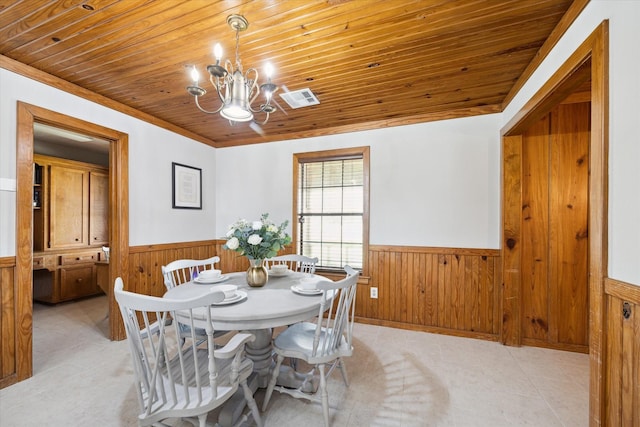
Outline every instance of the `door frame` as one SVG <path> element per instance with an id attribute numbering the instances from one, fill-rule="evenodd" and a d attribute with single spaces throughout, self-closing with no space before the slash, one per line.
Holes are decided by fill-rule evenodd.
<path id="1" fill-rule="evenodd" d="M 16 300 L 16 372 L 18 381 L 31 377 L 33 373 L 33 276 L 33 219 L 32 200 L 34 133 L 34 122 L 42 123 L 110 141 L 109 148 L 109 237 L 111 252 L 109 270 L 110 284 L 119 276 L 124 277 L 128 269 L 128 134 L 20 101 L 17 105 L 16 170 L 17 183 L 16 188 L 16 272 L 15 276 Z M 109 301 L 109 321 L 110 339 L 122 339 L 124 334 L 117 307 L 111 294 Z"/>
<path id="2" fill-rule="evenodd" d="M 522 144 L 522 133 L 533 123 L 538 120 L 587 80 L 591 78 L 591 127 L 589 147 L 589 182 L 588 235 L 589 318 L 590 390 L 589 415 L 591 425 L 600 425 L 604 408 L 603 359 L 606 338 L 603 331 L 605 309 L 604 302 L 604 281 L 607 275 L 608 249 L 607 243 L 608 178 L 609 54 L 609 42 L 608 21 L 603 21 L 501 131 L 502 141 L 502 181 L 501 185 L 502 223 L 502 235 L 501 248 L 503 285 L 501 289 L 502 317 L 501 342 L 507 345 L 521 345 L 521 260 L 522 182 L 521 178 Z"/>

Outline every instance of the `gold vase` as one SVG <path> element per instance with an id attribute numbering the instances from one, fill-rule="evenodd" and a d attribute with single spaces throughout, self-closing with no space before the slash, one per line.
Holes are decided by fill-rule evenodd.
<path id="1" fill-rule="evenodd" d="M 252 287 L 262 287 L 267 283 L 268 279 L 268 272 L 264 264 L 262 259 L 249 259 L 250 266 L 246 273 L 246 279 L 248 284 Z"/>

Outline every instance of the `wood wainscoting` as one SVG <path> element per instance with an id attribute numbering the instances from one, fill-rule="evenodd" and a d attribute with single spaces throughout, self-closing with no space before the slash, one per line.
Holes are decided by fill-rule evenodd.
<path id="1" fill-rule="evenodd" d="M 605 401 L 603 411 L 602 426 L 640 426 L 640 287 L 611 279 L 605 279 L 605 287 L 606 311 L 604 325 L 606 347 L 602 369 Z"/>
<path id="2" fill-rule="evenodd" d="M 18 370 L 16 365 L 20 360 L 16 357 L 17 351 L 16 343 L 17 339 L 16 299 L 15 278 L 15 273 L 16 261 L 15 257 L 4 257 L 0 259 L 0 305 L 1 303 L 0 315 L 0 389 L 17 382 L 17 374 Z"/>
<path id="3" fill-rule="evenodd" d="M 125 281 L 125 289 L 129 291 L 149 295 L 162 296 L 166 291 L 160 267 L 178 259 L 206 259 L 221 253 L 215 240 L 174 243 L 129 247 L 129 277 Z M 223 266 L 223 270 L 228 271 Z"/>
<path id="4" fill-rule="evenodd" d="M 500 264 L 499 250 L 413 247 L 372 245 L 369 249 L 369 275 L 359 282 L 356 304 L 356 316 L 361 322 L 394 327 L 497 340 L 500 328 L 499 308 Z M 201 259 L 217 255 L 221 258 L 219 266 L 222 271 L 243 271 L 249 267 L 246 258 L 222 248 L 225 241 L 221 240 L 204 241 L 131 247 L 129 253 L 130 274 L 125 286 L 127 290 L 152 295 L 162 295 L 165 289 L 161 275 L 161 266 L 180 258 Z M 370 298 L 370 287 L 378 287 L 378 299 Z"/>
<path id="5" fill-rule="evenodd" d="M 414 247 L 369 245 L 369 280 L 367 286 L 359 286 L 356 304 L 356 315 L 361 322 L 401 328 L 494 340 L 498 340 L 500 325 L 499 287 L 501 283 L 500 250 Z M 378 287 L 378 299 L 370 298 L 370 287 Z"/>

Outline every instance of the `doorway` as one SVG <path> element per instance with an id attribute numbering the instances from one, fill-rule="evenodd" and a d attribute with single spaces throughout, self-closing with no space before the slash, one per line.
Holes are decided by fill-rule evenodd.
<path id="1" fill-rule="evenodd" d="M 126 276 L 128 256 L 128 136 L 124 133 L 22 102 L 18 102 L 18 113 L 16 159 L 17 192 L 16 273 L 17 292 L 15 305 L 19 328 L 16 332 L 16 379 L 20 382 L 33 374 L 33 329 L 32 318 L 33 278 L 32 274 L 33 264 L 33 175 L 34 123 L 40 123 L 109 141 L 109 240 L 111 247 L 111 261 L 109 265 L 109 281 L 113 282 L 117 276 Z M 116 306 L 111 295 L 109 299 L 109 331 L 110 339 L 122 339 L 124 335 Z"/>
<path id="2" fill-rule="evenodd" d="M 523 220 L 522 181 L 523 135 L 530 127 L 583 85 L 589 82 L 590 122 L 589 146 L 588 211 L 588 290 L 589 294 L 588 311 L 588 342 L 590 362 L 590 419 L 592 423 L 599 424 L 603 414 L 605 398 L 604 394 L 603 369 L 605 335 L 603 331 L 604 317 L 604 281 L 607 275 L 607 220 L 608 114 L 608 22 L 604 20 L 558 69 L 502 130 L 502 241 L 501 245 L 503 285 L 500 290 L 502 303 L 502 326 L 500 340 L 507 345 L 522 345 L 522 224 Z"/>

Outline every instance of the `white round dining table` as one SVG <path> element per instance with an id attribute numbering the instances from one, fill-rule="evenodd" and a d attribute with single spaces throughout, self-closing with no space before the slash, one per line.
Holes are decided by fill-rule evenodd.
<path id="1" fill-rule="evenodd" d="M 320 281 L 331 281 L 323 276 L 305 273 L 291 272 L 281 276 L 269 275 L 268 282 L 262 287 L 251 287 L 247 284 L 245 272 L 223 274 L 225 279 L 216 283 L 200 283 L 194 280 L 168 290 L 163 297 L 170 299 L 186 299 L 201 295 L 222 284 L 232 284 L 238 286 L 238 291 L 246 292 L 246 298 L 230 304 L 215 305 L 211 311 L 214 330 L 231 331 L 246 331 L 254 334 L 255 340 L 246 344 L 245 350 L 247 355 L 254 363 L 254 375 L 248 384 L 255 392 L 258 387 L 263 388 L 267 386 L 272 365 L 272 338 L 273 328 L 288 325 L 313 318 L 318 315 L 322 299 L 321 294 L 313 295 L 302 295 L 293 291 L 291 286 L 302 286 L 304 282 L 317 285 Z M 218 424 L 223 427 L 235 425 L 245 401 L 240 398 L 231 400 L 223 407 L 218 419 Z M 282 366 L 277 384 L 295 388 L 304 382 L 304 376 L 287 366 Z M 204 311 L 200 314 L 194 309 L 194 319 L 206 322 Z M 316 382 L 308 382 L 308 387 L 316 387 Z"/>
<path id="2" fill-rule="evenodd" d="M 270 275 L 267 283 L 262 287 L 250 287 L 246 281 L 246 276 L 245 272 L 224 274 L 225 279 L 217 283 L 200 283 L 195 280 L 175 287 L 165 293 L 163 298 L 176 299 L 185 299 L 201 295 L 222 284 L 232 284 L 238 286 L 238 290 L 247 293 L 247 298 L 228 305 L 216 305 L 212 311 L 212 318 L 214 330 L 255 330 L 273 328 L 284 326 L 312 318 L 318 314 L 321 300 L 321 295 L 301 295 L 292 291 L 291 286 L 300 286 L 304 282 L 316 283 L 330 280 L 320 275 L 294 272 L 281 276 Z"/>

